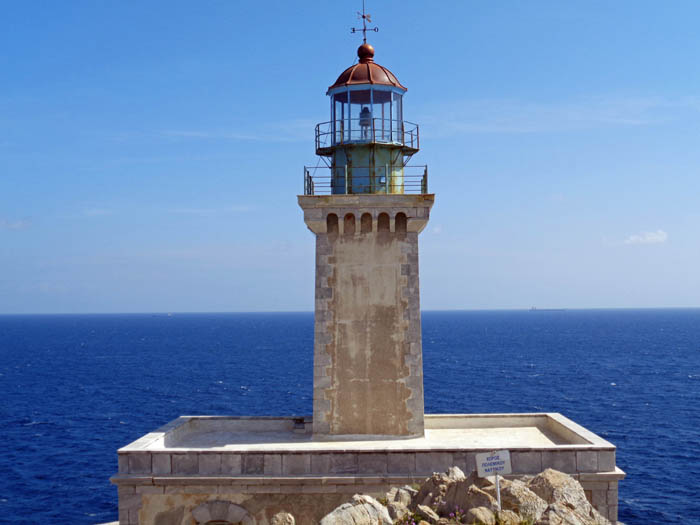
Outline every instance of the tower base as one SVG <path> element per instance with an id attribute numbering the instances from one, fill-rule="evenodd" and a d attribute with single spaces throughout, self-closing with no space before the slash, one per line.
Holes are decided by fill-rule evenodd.
<path id="1" fill-rule="evenodd" d="M 290 512 L 301 525 L 318 523 L 322 517 L 357 493 L 382 496 L 392 487 L 421 482 L 433 473 L 457 466 L 465 472 L 476 470 L 475 454 L 492 450 L 509 449 L 511 456 L 513 476 L 538 473 L 547 468 L 553 468 L 571 475 L 580 482 L 593 506 L 613 523 L 617 522 L 618 482 L 626 476 L 615 464 L 615 446 L 561 415 L 554 413 L 524 414 L 425 415 L 425 437 L 396 440 L 362 440 L 322 442 L 313 439 L 311 418 L 278 418 L 183 416 L 119 450 L 119 473 L 111 479 L 119 488 L 119 525 L 202 524 L 219 519 L 233 523 L 266 525 L 278 511 Z"/>

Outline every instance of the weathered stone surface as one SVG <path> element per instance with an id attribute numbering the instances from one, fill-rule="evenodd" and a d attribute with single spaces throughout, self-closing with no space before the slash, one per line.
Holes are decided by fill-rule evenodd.
<path id="1" fill-rule="evenodd" d="M 413 506 L 421 504 L 436 508 L 442 505 L 445 498 L 452 485 L 458 482 L 463 482 L 468 479 L 458 467 L 451 467 L 444 473 L 435 473 L 430 477 L 426 479 L 413 499 Z"/>
<path id="2" fill-rule="evenodd" d="M 521 517 L 516 513 L 510 510 L 502 510 L 497 512 L 497 523 L 500 525 L 520 525 L 522 522 Z"/>
<path id="3" fill-rule="evenodd" d="M 511 510 L 534 522 L 540 519 L 545 510 L 547 509 L 548 503 L 530 490 L 524 482 L 520 480 L 503 480 L 500 482 L 501 490 L 501 502 L 503 510 Z M 496 499 L 496 490 L 495 485 L 484 489 L 487 493 Z"/>
<path id="4" fill-rule="evenodd" d="M 448 510 L 450 506 L 453 508 L 458 507 L 462 509 L 466 509 L 478 507 L 485 507 L 495 509 L 497 506 L 497 501 L 489 494 L 475 485 L 471 485 L 466 492 L 459 492 L 455 491 L 455 498 L 445 502 Z"/>
<path id="5" fill-rule="evenodd" d="M 529 481 L 528 488 L 548 503 L 549 505 L 538 521 L 536 525 L 608 525 L 610 522 L 596 511 L 588 501 L 580 484 L 570 476 L 552 469 L 547 469 Z"/>
<path id="6" fill-rule="evenodd" d="M 279 512 L 273 516 L 270 522 L 271 525 L 295 525 L 295 519 L 290 513 L 284 512 Z"/>
<path id="7" fill-rule="evenodd" d="M 390 516 L 393 520 L 397 520 L 402 518 L 402 517 L 410 512 L 409 508 L 401 502 L 396 501 L 392 501 L 387 504 L 387 509 Z"/>
<path id="8" fill-rule="evenodd" d="M 436 524 L 440 518 L 438 514 L 432 509 L 429 506 L 420 504 L 416 506 L 415 513 L 425 521 L 431 524 Z"/>
<path id="9" fill-rule="evenodd" d="M 496 519 L 494 513 L 490 508 L 484 507 L 477 507 L 469 509 L 466 513 L 466 523 L 470 524 L 489 525 L 496 525 Z"/>
<path id="10" fill-rule="evenodd" d="M 578 507 L 586 505 L 590 505 L 587 500 L 583 489 L 579 483 L 571 477 L 561 472 L 551 469 L 547 469 L 533 478 L 528 484 L 528 488 L 538 496 L 548 503 L 565 503 L 573 507 Z"/>
<path id="11" fill-rule="evenodd" d="M 411 506 L 412 499 L 417 493 L 416 489 L 408 488 L 404 488 L 398 489 L 396 493 L 393 501 L 400 503 L 407 507 Z"/>
<path id="12" fill-rule="evenodd" d="M 181 506 L 167 511 L 162 512 L 156 515 L 154 521 L 154 525 L 170 525 L 174 523 L 181 523 L 184 516 L 184 507 Z M 120 518 L 119 525 L 121 525 L 122 521 Z"/>
<path id="13" fill-rule="evenodd" d="M 424 421 L 418 269 L 418 234 L 427 222 L 433 197 L 409 195 L 366 195 L 300 196 L 299 200 L 307 225 L 316 235 L 316 260 L 314 362 L 313 432 L 317 435 L 370 435 L 423 436 Z M 360 462 L 368 462 L 366 471 L 381 474 L 396 466 L 409 474 L 414 468 L 414 457 L 406 464 L 362 456 Z M 397 213 L 403 213 L 408 228 L 397 232 L 395 224 Z M 386 230 L 382 225 L 386 217 Z M 416 356 L 410 353 L 417 348 Z"/>
<path id="14" fill-rule="evenodd" d="M 464 473 L 459 467 L 455 466 L 449 468 L 447 472 L 447 476 L 450 480 L 457 481 L 465 480 L 466 478 L 465 474 Z"/>
<path id="15" fill-rule="evenodd" d="M 343 504 L 338 507 L 321 520 L 320 525 L 384 525 L 393 523 L 387 509 L 372 497 L 364 495 L 354 495 L 351 502 Z"/>
<path id="16" fill-rule="evenodd" d="M 569 505 L 561 503 L 554 503 L 549 506 L 536 525 L 610 525 L 609 521 L 601 516 L 594 509 L 592 515 L 586 515 L 570 507 Z"/>

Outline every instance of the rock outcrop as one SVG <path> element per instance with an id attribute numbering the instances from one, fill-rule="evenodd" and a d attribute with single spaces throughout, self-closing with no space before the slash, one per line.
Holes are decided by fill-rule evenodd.
<path id="1" fill-rule="evenodd" d="M 443 525 L 461 523 L 489 525 L 520 525 L 524 524 L 545 525 L 611 525 L 609 521 L 600 515 L 587 500 L 583 489 L 579 483 L 570 476 L 549 468 L 536 476 L 524 476 L 519 479 L 501 480 L 501 510 L 498 509 L 496 488 L 490 481 L 480 478 L 473 472 L 467 476 L 456 466 L 443 473 L 436 473 L 425 480 L 418 490 L 408 486 L 391 489 L 382 500 L 385 506 L 370 496 L 354 495 L 350 503 L 345 503 L 323 518 L 320 525 L 377 525 L 418 523 L 424 525 Z"/>
<path id="2" fill-rule="evenodd" d="M 388 512 L 387 508 L 372 497 L 365 495 L 354 495 L 349 503 L 342 504 L 322 519 L 319 525 L 385 525 L 394 523 Z"/>

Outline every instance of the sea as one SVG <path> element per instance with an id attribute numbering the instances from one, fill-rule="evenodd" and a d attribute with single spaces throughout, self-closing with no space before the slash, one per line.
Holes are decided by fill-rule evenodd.
<path id="1" fill-rule="evenodd" d="M 117 492 L 108 478 L 117 472 L 117 449 L 180 415 L 310 415 L 312 410 L 313 313 L 256 313 L 102 315 L 0 315 L 0 524 L 92 524 L 117 520 Z M 628 474 L 619 489 L 619 517 L 626 525 L 667 524 L 700 524 L 700 309 L 613 310 L 429 311 L 422 313 L 425 403 L 427 413 L 559 412 L 617 445 L 617 465 Z"/>

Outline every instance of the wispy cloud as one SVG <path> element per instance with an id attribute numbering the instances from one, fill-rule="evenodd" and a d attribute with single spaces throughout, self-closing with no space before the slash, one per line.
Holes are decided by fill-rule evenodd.
<path id="1" fill-rule="evenodd" d="M 25 230 L 31 226 L 31 222 L 25 219 L 19 220 L 14 220 L 0 219 L 0 230 Z"/>
<path id="2" fill-rule="evenodd" d="M 247 141 L 286 142 L 293 142 L 307 140 L 313 131 L 315 123 L 307 119 L 295 119 L 276 122 L 270 122 L 240 125 L 233 129 L 198 130 L 178 129 L 164 130 L 158 133 L 163 137 L 181 139 L 218 140 Z"/>
<path id="3" fill-rule="evenodd" d="M 642 244 L 656 244 L 665 243 L 668 238 L 668 233 L 661 229 L 651 232 L 643 232 L 629 236 L 624 240 L 624 244 L 629 244 L 633 245 Z"/>
<path id="4" fill-rule="evenodd" d="M 103 208 L 89 208 L 82 211 L 84 216 L 92 217 L 105 216 L 112 215 L 113 211 L 109 209 Z"/>
<path id="5" fill-rule="evenodd" d="M 434 136 L 443 136 L 463 133 L 527 133 L 550 132 L 629 126 L 646 126 L 692 118 L 697 120 L 700 109 L 700 96 L 673 98 L 660 97 L 589 97 L 572 101 L 547 103 L 500 99 L 452 101 L 435 106 L 425 106 L 419 116 L 427 132 Z"/>
<path id="6" fill-rule="evenodd" d="M 168 210 L 171 213 L 185 215 L 208 216 L 223 215 L 233 213 L 243 213 L 255 209 L 251 206 L 239 205 L 237 206 L 232 206 L 217 208 L 176 208 Z"/>

